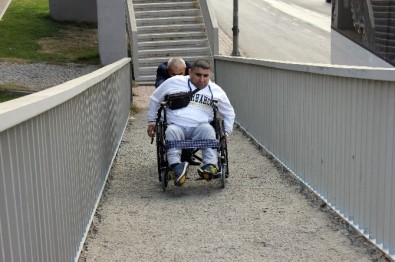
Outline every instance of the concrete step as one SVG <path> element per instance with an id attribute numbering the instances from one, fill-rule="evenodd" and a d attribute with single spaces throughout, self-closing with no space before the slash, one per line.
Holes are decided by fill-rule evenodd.
<path id="1" fill-rule="evenodd" d="M 379 6 L 389 6 L 393 5 L 393 0 L 371 0 L 371 3 L 372 7 Z"/>
<path id="2" fill-rule="evenodd" d="M 189 56 L 197 56 L 203 54 L 210 54 L 210 48 L 208 47 L 200 47 L 190 48 L 186 47 L 184 48 L 177 48 L 159 49 L 143 50 L 139 50 L 138 53 L 139 59 L 149 58 L 160 57 L 166 56 L 167 57 Z"/>
<path id="3" fill-rule="evenodd" d="M 169 17 L 173 17 L 177 16 L 178 17 L 201 16 L 200 9 L 183 9 L 185 10 L 180 10 L 172 11 L 174 10 L 152 11 L 135 11 L 135 15 L 136 19 L 147 18 L 158 18 Z"/>
<path id="4" fill-rule="evenodd" d="M 375 25 L 378 26 L 395 26 L 395 18 L 377 18 L 373 19 L 375 20 Z"/>
<path id="5" fill-rule="evenodd" d="M 395 39 L 395 35 L 393 32 L 392 34 L 390 33 L 385 32 L 375 31 L 375 36 L 376 38 L 385 39 Z"/>
<path id="6" fill-rule="evenodd" d="M 145 42 L 150 41 L 164 41 L 169 40 L 167 41 L 176 40 L 200 39 L 207 38 L 206 32 L 181 32 L 179 33 L 166 33 L 146 34 L 138 34 L 138 39 L 139 43 L 141 41 Z"/>
<path id="7" fill-rule="evenodd" d="M 376 46 L 378 51 L 381 53 L 393 53 L 391 54 L 395 53 L 395 46 L 383 45 L 381 45 L 377 44 Z"/>
<path id="8" fill-rule="evenodd" d="M 203 18 L 200 16 L 176 16 L 172 17 L 162 17 L 156 18 L 158 17 L 152 18 L 146 18 L 136 19 L 136 23 L 138 27 L 143 26 L 163 25 L 167 25 L 169 26 L 183 24 L 199 23 L 203 23 Z"/>
<path id="9" fill-rule="evenodd" d="M 197 23 L 193 24 L 182 24 L 172 25 L 170 28 L 169 25 L 161 25 L 143 26 L 139 26 L 138 29 L 138 33 L 141 34 L 152 34 L 166 32 L 166 33 L 177 32 L 205 32 L 205 25 L 202 23 Z"/>
<path id="10" fill-rule="evenodd" d="M 144 11 L 151 10 L 149 11 L 162 10 L 174 10 L 172 11 L 179 10 L 188 9 L 199 8 L 199 2 L 197 1 L 184 1 L 182 2 L 160 2 L 154 3 L 156 2 L 142 3 L 137 3 L 133 5 L 135 11 Z"/>
<path id="11" fill-rule="evenodd" d="M 150 3 L 173 3 L 175 2 L 180 3 L 185 2 L 189 2 L 192 0 L 133 0 L 133 4 L 137 4 Z"/>
<path id="12" fill-rule="evenodd" d="M 189 47 L 208 47 L 209 45 L 208 40 L 206 39 L 192 39 L 194 40 L 188 39 L 184 39 L 186 40 L 182 40 L 162 41 L 154 41 L 142 42 L 142 41 L 138 43 L 138 50 L 144 50 L 157 49 L 168 48 Z"/>
<path id="13" fill-rule="evenodd" d="M 390 34 L 395 34 L 395 26 L 383 25 L 376 25 L 375 30 L 375 32 L 380 32 Z"/>
<path id="14" fill-rule="evenodd" d="M 162 56 L 164 57 L 159 57 L 149 58 L 139 59 L 139 66 L 143 67 L 150 66 L 157 66 L 161 63 L 166 62 L 171 58 L 167 56 Z M 183 56 L 182 58 L 186 61 L 191 62 L 191 63 L 198 59 L 205 59 L 209 61 L 213 67 L 212 61 L 213 57 L 212 59 L 211 55 L 200 55 L 198 56 Z"/>
<path id="15" fill-rule="evenodd" d="M 387 46 L 385 45 L 391 46 L 395 46 L 395 39 L 391 39 L 381 36 L 383 37 L 376 36 L 375 39 L 376 44 L 378 45 Z"/>

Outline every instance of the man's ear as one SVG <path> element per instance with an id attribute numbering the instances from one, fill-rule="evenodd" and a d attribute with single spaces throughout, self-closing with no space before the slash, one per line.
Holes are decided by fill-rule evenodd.
<path id="1" fill-rule="evenodd" d="M 188 71 L 188 75 L 192 74 L 191 73 L 191 68 L 189 68 Z"/>

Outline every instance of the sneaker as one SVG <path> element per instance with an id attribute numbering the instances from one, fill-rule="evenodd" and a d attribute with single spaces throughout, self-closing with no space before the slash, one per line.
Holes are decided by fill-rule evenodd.
<path id="1" fill-rule="evenodd" d="M 173 164 L 171 168 L 175 175 L 175 179 L 174 182 L 175 186 L 181 186 L 185 183 L 188 170 L 188 163 L 186 162 L 181 162 L 183 163 Z"/>
<path id="2" fill-rule="evenodd" d="M 211 164 L 207 164 L 198 169 L 198 173 L 201 178 L 207 181 L 210 181 L 215 176 L 217 172 L 217 168 L 213 165 Z"/>

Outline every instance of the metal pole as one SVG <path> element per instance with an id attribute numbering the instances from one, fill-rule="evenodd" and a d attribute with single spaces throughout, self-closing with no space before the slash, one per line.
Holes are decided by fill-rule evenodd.
<path id="1" fill-rule="evenodd" d="M 238 0 L 234 0 L 233 3 L 233 8 L 234 6 L 233 13 L 233 29 L 232 27 L 233 35 L 233 50 L 231 55 L 234 56 L 240 56 L 240 54 L 238 50 L 238 36 L 239 32 L 238 23 Z"/>

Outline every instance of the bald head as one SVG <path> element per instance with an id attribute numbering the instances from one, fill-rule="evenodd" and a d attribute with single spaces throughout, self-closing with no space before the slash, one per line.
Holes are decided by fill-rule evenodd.
<path id="1" fill-rule="evenodd" d="M 185 75 L 186 65 L 185 61 L 181 58 L 177 57 L 172 57 L 174 58 L 170 58 L 167 64 L 168 69 L 168 73 L 170 77 L 177 75 Z"/>

